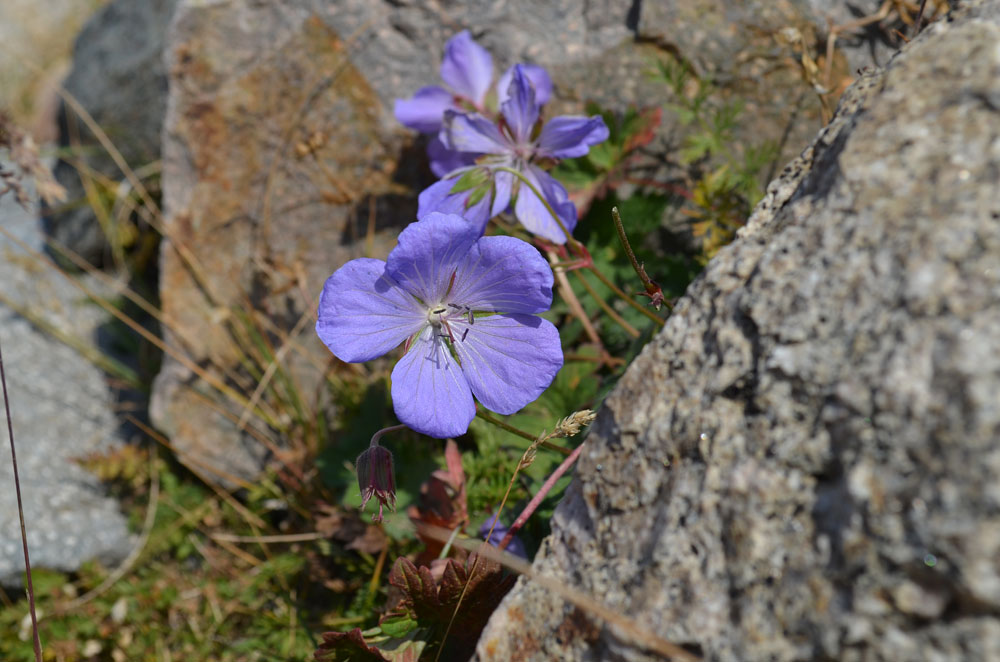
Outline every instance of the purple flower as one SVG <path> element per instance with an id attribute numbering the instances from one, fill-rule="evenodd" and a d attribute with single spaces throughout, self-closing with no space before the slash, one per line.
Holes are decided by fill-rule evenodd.
<path id="1" fill-rule="evenodd" d="M 445 45 L 445 52 L 440 71 L 445 86 L 426 86 L 419 89 L 410 99 L 396 99 L 393 111 L 398 121 L 408 127 L 424 133 L 434 134 L 427 147 L 431 169 L 437 177 L 442 177 L 456 169 L 473 164 L 474 155 L 447 149 L 438 137 L 446 110 L 488 113 L 487 98 L 493 79 L 493 64 L 489 52 L 473 40 L 468 31 L 462 31 L 451 38 Z M 536 102 L 543 106 L 551 96 L 552 82 L 546 71 L 537 65 L 521 65 L 536 89 Z M 513 72 L 512 66 L 501 77 L 498 84 L 499 100 L 504 102 Z"/>
<path id="2" fill-rule="evenodd" d="M 368 501 L 375 495 L 379 505 L 378 514 L 373 516 L 373 521 L 381 521 L 383 517 L 383 507 L 388 506 L 391 510 L 395 510 L 395 493 L 393 460 L 391 452 L 386 448 L 376 445 L 372 445 L 358 457 L 356 464 L 357 475 L 362 497 L 361 509 L 363 510 Z"/>
<path id="3" fill-rule="evenodd" d="M 391 392 L 395 412 L 401 422 L 417 432 L 440 438 L 464 434 L 476 412 L 473 396 L 488 409 L 503 414 L 514 413 L 539 396 L 548 387 L 563 363 L 560 338 L 553 324 L 533 314 L 547 310 L 551 306 L 553 277 L 551 269 L 535 248 L 513 237 L 484 237 L 464 219 L 453 214 L 432 214 L 404 229 L 386 261 L 364 258 L 348 261 L 326 281 L 319 304 L 317 333 L 330 350 L 344 362 L 361 362 L 380 357 L 405 341 L 405 353 L 393 369 Z"/>
<path id="4" fill-rule="evenodd" d="M 428 86 L 421 88 L 409 99 L 397 99 L 394 108 L 396 118 L 407 127 L 426 133 L 434 133 L 440 129 L 444 112 L 449 109 L 485 111 L 485 102 L 493 77 L 492 59 L 489 53 L 472 39 L 468 31 L 462 31 L 454 36 L 446 43 L 444 56 L 441 66 L 441 77 L 448 87 Z"/>
<path id="5" fill-rule="evenodd" d="M 479 530 L 480 535 L 485 541 L 494 546 L 498 546 L 509 531 L 509 527 L 505 526 L 502 522 L 496 521 L 497 517 L 495 514 L 488 517 Z M 523 559 L 528 560 L 526 549 L 524 543 L 518 536 L 514 535 L 508 543 L 506 549 L 510 553 Z M 492 534 L 489 533 L 492 526 L 493 528 Z"/>
<path id="6" fill-rule="evenodd" d="M 484 156 L 475 162 L 491 174 L 489 185 L 471 189 L 460 187 L 458 177 L 464 175 L 470 168 L 460 170 L 421 193 L 419 218 L 431 211 L 465 209 L 464 215 L 475 225 L 485 225 L 481 215 L 487 214 L 486 219 L 507 208 L 513 198 L 515 216 L 530 232 L 557 243 L 564 243 L 567 238 L 538 195 L 511 173 L 496 169 L 503 166 L 518 171 L 551 206 L 570 233 L 576 223 L 576 211 L 564 188 L 538 165 L 539 161 L 584 156 L 592 145 L 606 140 L 609 132 L 601 117 L 562 116 L 554 118 L 536 132 L 540 111 L 534 85 L 524 65 L 515 65 L 506 99 L 501 105 L 502 120 L 496 124 L 477 112 L 468 114 L 447 110 L 439 137 L 447 149 Z M 482 206 L 483 190 L 489 193 L 489 204 Z M 482 204 L 473 210 L 474 203 Z"/>

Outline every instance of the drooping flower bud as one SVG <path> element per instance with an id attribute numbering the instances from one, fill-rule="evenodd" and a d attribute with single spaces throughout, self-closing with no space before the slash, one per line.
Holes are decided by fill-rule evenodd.
<path id="1" fill-rule="evenodd" d="M 391 452 L 387 449 L 378 445 L 373 445 L 358 457 L 356 464 L 357 473 L 362 499 L 362 510 L 374 495 L 379 503 L 378 514 L 373 515 L 373 521 L 383 521 L 383 507 L 388 506 L 391 510 L 395 511 L 395 490 L 393 460 Z"/>

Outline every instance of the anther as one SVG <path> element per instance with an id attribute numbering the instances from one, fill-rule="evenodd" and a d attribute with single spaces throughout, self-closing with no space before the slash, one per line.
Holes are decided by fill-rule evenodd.
<path id="1" fill-rule="evenodd" d="M 440 314 L 446 312 L 446 308 L 442 308 L 440 309 L 438 309 L 431 312 L 434 314 Z"/>
<path id="2" fill-rule="evenodd" d="M 464 342 L 469 331 L 469 330 L 468 326 L 464 331 L 461 338 L 461 341 Z"/>

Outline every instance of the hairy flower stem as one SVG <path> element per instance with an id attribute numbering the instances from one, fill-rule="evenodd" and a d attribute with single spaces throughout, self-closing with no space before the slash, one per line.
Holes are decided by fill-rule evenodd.
<path id="1" fill-rule="evenodd" d="M 499 166 L 494 170 L 508 172 L 514 175 L 536 195 L 559 226 L 567 239 L 567 244 L 575 251 L 580 254 L 586 254 L 586 249 L 581 242 L 572 237 L 565 225 L 547 200 L 537 189 L 522 173 L 515 169 L 503 166 Z M 618 296 L 635 309 L 662 327 L 665 323 L 662 319 L 650 311 L 627 294 L 605 276 L 596 266 L 591 263 L 586 266 L 591 271 Z"/>
<path id="2" fill-rule="evenodd" d="M 391 426 L 380 430 L 375 433 L 371 439 L 369 448 L 379 446 L 378 440 L 386 434 L 397 431 L 408 429 L 406 425 L 401 424 L 399 425 Z"/>
<path id="3" fill-rule="evenodd" d="M 11 453 L 11 457 L 20 525 L 23 551 L 26 569 L 26 583 L 30 614 L 32 625 L 34 654 L 36 662 L 42 662 L 42 652 L 36 612 L 31 568 L 30 563 L 23 507 L 16 456 L 11 413 L 2 356 L 2 350 L 0 350 L 0 383 L 2 387 Z"/>
<path id="4" fill-rule="evenodd" d="M 556 483 L 578 458 L 585 442 L 575 448 L 553 472 L 510 527 L 507 533 L 498 545 L 498 549 L 504 550 L 515 534 L 535 511 Z"/>
<path id="5" fill-rule="evenodd" d="M 511 433 L 533 442 L 537 441 L 537 436 L 519 429 L 495 417 L 480 407 L 477 407 L 476 416 L 489 423 Z M 541 444 L 542 447 L 567 455 L 572 454 L 573 450 L 557 444 L 544 440 Z"/>
<path id="6" fill-rule="evenodd" d="M 663 299 L 662 290 L 658 283 L 650 279 L 643 266 L 639 264 L 629 242 L 617 207 L 613 207 L 611 211 L 613 219 L 618 236 L 634 270 L 642 282 L 644 287 L 646 296 L 649 296 L 652 303 L 658 311 L 662 303 L 667 303 L 669 309 L 673 307 Z"/>

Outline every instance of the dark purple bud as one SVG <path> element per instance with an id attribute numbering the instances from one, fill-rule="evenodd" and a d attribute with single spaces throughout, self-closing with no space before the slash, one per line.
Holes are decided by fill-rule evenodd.
<path id="1" fill-rule="evenodd" d="M 393 459 L 390 450 L 378 445 L 373 445 L 358 457 L 356 467 L 362 499 L 362 510 L 374 495 L 379 504 L 379 509 L 377 514 L 373 516 L 373 521 L 383 521 L 383 507 L 388 506 L 390 510 L 395 510 L 395 493 Z"/>

